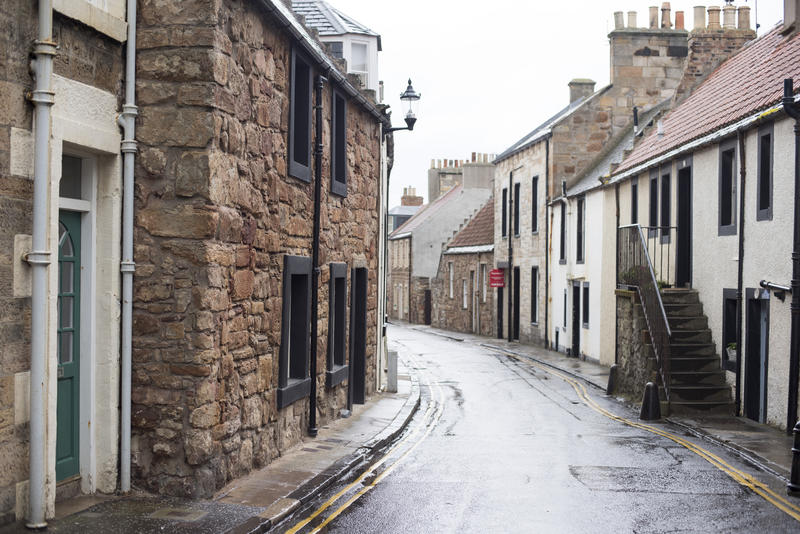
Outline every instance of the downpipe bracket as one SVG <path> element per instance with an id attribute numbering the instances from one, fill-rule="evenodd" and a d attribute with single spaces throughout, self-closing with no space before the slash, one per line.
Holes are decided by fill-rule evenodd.
<path id="1" fill-rule="evenodd" d="M 135 262 L 131 261 L 124 261 L 120 262 L 120 271 L 123 273 L 134 273 L 135 271 Z"/>
<path id="2" fill-rule="evenodd" d="M 27 262 L 33 266 L 37 265 L 46 266 L 51 263 L 50 257 L 51 253 L 48 251 L 32 251 L 27 253 L 22 256 L 23 261 Z"/>

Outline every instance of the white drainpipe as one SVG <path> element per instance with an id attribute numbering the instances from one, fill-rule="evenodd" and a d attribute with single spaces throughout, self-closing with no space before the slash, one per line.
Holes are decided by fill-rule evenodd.
<path id="1" fill-rule="evenodd" d="M 47 278 L 50 255 L 47 240 L 47 225 L 50 147 L 51 109 L 54 102 L 54 94 L 51 88 L 52 66 L 57 47 L 52 39 L 52 0 L 40 0 L 38 38 L 35 42 L 34 51 L 35 56 L 34 65 L 35 87 L 30 98 L 34 104 L 35 114 L 33 209 L 32 250 L 25 258 L 32 268 L 30 399 L 29 490 L 29 505 L 27 527 L 32 528 L 46 528 L 45 479 L 44 469 L 45 461 L 45 402 L 47 395 L 45 372 L 46 352 L 45 342 L 46 333 Z"/>
<path id="2" fill-rule="evenodd" d="M 135 63 L 136 41 L 136 0 L 127 0 L 128 37 L 127 43 L 125 83 L 125 102 L 118 123 L 123 129 L 123 139 L 121 143 L 121 150 L 123 154 L 123 206 L 122 229 L 122 259 L 121 263 L 122 283 L 121 352 L 121 385 L 120 402 L 121 406 L 120 439 L 120 488 L 122 492 L 130 492 L 131 410 L 131 357 L 132 335 L 132 289 L 135 266 L 133 258 L 134 157 L 137 150 L 137 144 L 135 140 L 135 121 L 137 114 L 137 108 L 135 104 Z"/>

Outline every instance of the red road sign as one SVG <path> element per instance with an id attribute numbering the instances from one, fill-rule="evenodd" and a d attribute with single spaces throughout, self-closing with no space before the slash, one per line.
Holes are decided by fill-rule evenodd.
<path id="1" fill-rule="evenodd" d="M 490 287 L 497 288 L 501 288 L 505 286 L 505 277 L 503 269 L 492 269 L 489 274 L 489 282 Z"/>

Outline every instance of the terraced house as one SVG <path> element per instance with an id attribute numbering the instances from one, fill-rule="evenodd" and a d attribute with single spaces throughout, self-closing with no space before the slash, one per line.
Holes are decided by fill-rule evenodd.
<path id="1" fill-rule="evenodd" d="M 378 386 L 379 272 L 387 155 L 385 137 L 389 122 L 383 110 L 282 2 L 269 0 L 179 1 L 13 1 L 0 5 L 0 55 L 0 202 L 5 254 L 0 267 L 0 524 L 24 517 L 35 527 L 54 515 L 55 500 L 79 493 L 128 491 L 132 483 L 168 495 L 208 496 L 228 481 L 269 462 L 301 438 L 368 397 Z M 30 52 L 36 57 L 32 77 L 27 67 Z"/>

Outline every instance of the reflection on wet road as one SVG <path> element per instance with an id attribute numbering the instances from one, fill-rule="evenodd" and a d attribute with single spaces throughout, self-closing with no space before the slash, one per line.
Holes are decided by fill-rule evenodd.
<path id="1" fill-rule="evenodd" d="M 800 509 L 785 497 L 782 482 L 728 454 L 684 434 L 670 425 L 640 423 L 631 409 L 558 371 L 480 346 L 393 325 L 388 334 L 402 357 L 420 378 L 422 406 L 405 434 L 362 477 L 340 486 L 289 519 L 279 530 L 349 532 L 779 532 L 799 530 Z"/>

